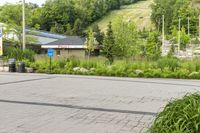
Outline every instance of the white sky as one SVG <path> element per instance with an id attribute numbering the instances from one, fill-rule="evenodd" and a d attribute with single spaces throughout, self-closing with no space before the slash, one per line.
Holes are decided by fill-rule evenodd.
<path id="1" fill-rule="evenodd" d="M 0 0 L 0 5 L 2 5 L 6 3 L 15 3 L 20 1 L 22 0 Z M 39 5 L 43 4 L 43 2 L 44 4 L 46 0 L 26 0 L 26 2 L 30 2 L 35 3 Z"/>

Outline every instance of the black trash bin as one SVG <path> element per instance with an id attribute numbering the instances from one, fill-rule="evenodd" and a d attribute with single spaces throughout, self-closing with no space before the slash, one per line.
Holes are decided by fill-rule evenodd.
<path id="1" fill-rule="evenodd" d="M 9 59 L 8 64 L 9 62 L 9 72 L 16 72 L 16 60 L 12 58 L 13 59 Z"/>
<path id="2" fill-rule="evenodd" d="M 20 73 L 25 73 L 25 63 L 23 62 L 19 62 L 18 67 L 19 74 Z"/>

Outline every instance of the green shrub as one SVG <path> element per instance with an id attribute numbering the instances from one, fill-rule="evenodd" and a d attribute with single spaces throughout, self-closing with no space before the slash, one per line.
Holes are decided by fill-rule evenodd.
<path id="1" fill-rule="evenodd" d="M 15 58 L 17 61 L 28 60 L 32 62 L 33 60 L 34 62 L 34 57 L 35 55 L 34 51 L 33 51 L 29 49 L 25 49 L 24 51 L 19 48 L 15 48 L 11 47 L 12 48 L 6 48 L 5 51 L 4 55 L 8 58 L 7 59 L 11 58 Z"/>
<path id="2" fill-rule="evenodd" d="M 91 75 L 108 76 L 129 77 L 136 77 L 157 78 L 179 78 L 188 79 L 186 78 L 195 79 L 200 79 L 200 75 L 198 70 L 198 60 L 194 61 L 182 61 L 175 58 L 168 58 L 166 57 L 161 59 L 157 62 L 145 61 L 132 61 L 126 62 L 128 61 L 119 60 L 115 61 L 112 65 L 107 65 L 104 60 L 99 60 L 98 58 L 94 59 L 87 60 L 81 59 L 72 58 L 64 59 L 53 59 L 52 62 L 52 69 L 53 73 L 62 74 L 72 74 Z M 47 58 L 42 60 L 37 60 L 34 62 L 32 62 L 26 59 L 24 60 L 28 67 L 31 67 L 39 71 L 36 72 L 49 72 L 49 59 Z M 78 67 L 78 68 L 87 69 L 88 71 L 89 72 L 77 71 L 75 72 L 73 69 Z"/>
<path id="3" fill-rule="evenodd" d="M 189 74 L 189 71 L 185 69 L 179 69 L 181 70 L 177 70 L 176 74 L 176 78 L 187 79 Z"/>
<path id="4" fill-rule="evenodd" d="M 198 93 L 194 94 L 185 96 L 183 99 L 176 100 L 168 104 L 165 108 L 163 112 L 162 112 L 158 115 L 149 131 L 151 133 L 200 133 L 200 94 L 196 94 Z"/>
<path id="5" fill-rule="evenodd" d="M 174 72 L 179 66 L 179 60 L 177 58 L 171 57 L 165 57 L 160 59 L 159 59 L 157 64 L 158 68 L 159 68 L 163 71 L 166 67 L 167 68 Z"/>
<path id="6" fill-rule="evenodd" d="M 35 59 L 34 60 L 35 52 L 29 49 L 24 49 L 26 50 L 22 51 L 22 59 L 26 59 L 30 61 L 34 61 Z"/>
<path id="7" fill-rule="evenodd" d="M 80 60 L 74 58 L 70 58 L 72 59 L 68 59 L 70 60 L 66 63 L 65 68 L 72 69 L 76 67 L 79 67 L 80 65 Z"/>
<path id="8" fill-rule="evenodd" d="M 189 78 L 192 79 L 200 79 L 200 72 L 193 72 L 189 74 Z"/>
<path id="9" fill-rule="evenodd" d="M 154 77 L 154 73 L 153 70 L 149 69 L 147 70 L 145 70 L 144 73 L 144 77 L 149 78 L 153 78 Z"/>

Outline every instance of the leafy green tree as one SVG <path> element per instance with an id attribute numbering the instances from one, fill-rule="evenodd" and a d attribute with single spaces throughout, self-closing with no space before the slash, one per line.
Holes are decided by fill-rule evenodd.
<path id="1" fill-rule="evenodd" d="M 179 18 L 181 19 L 181 27 L 183 27 L 186 29 L 187 29 L 188 23 L 188 17 L 190 17 L 190 26 L 191 34 L 194 35 L 197 33 L 197 26 L 199 13 L 198 9 L 197 9 L 192 5 L 192 1 L 190 0 L 154 0 L 153 4 L 152 5 L 152 13 L 151 18 L 153 22 L 158 30 L 158 31 L 162 31 L 162 15 L 165 15 L 165 29 L 166 33 L 171 34 L 171 32 L 174 26 L 178 28 Z"/>
<path id="2" fill-rule="evenodd" d="M 126 59 L 133 56 L 138 55 L 139 51 L 138 38 L 138 32 L 134 22 L 128 21 L 130 22 L 125 22 L 122 18 L 118 18 L 115 22 L 113 27 L 114 31 L 115 41 L 115 55 L 118 57 L 125 57 Z"/>
<path id="3" fill-rule="evenodd" d="M 151 18 L 153 22 L 156 26 L 156 29 L 157 27 L 158 31 L 162 31 L 162 15 L 166 16 L 165 17 L 165 29 L 168 34 L 170 31 L 170 26 L 172 25 L 172 21 L 174 10 L 174 6 L 176 2 L 176 0 L 154 0 L 154 3 L 152 5 L 152 13 Z"/>
<path id="4" fill-rule="evenodd" d="M 123 5 L 129 3 L 133 3 L 137 1 L 133 0 L 125 0 L 128 2 L 126 3 L 120 0 L 47 0 L 42 9 L 42 13 L 38 15 L 41 21 L 40 27 L 44 30 L 50 31 L 53 26 L 55 29 L 55 22 L 60 24 L 64 27 L 69 23 L 72 27 L 74 34 L 78 34 L 78 35 L 82 34 L 82 31 L 91 24 L 102 17 L 111 10 L 118 9 Z M 67 28 L 64 28 L 65 32 L 66 32 Z"/>
<path id="5" fill-rule="evenodd" d="M 180 33 L 180 47 L 182 50 L 186 48 L 186 45 L 190 43 L 191 38 L 189 37 L 191 36 L 187 34 L 184 27 L 182 27 Z M 173 44 L 178 44 L 179 35 L 179 31 L 174 27 L 172 31 L 172 40 L 171 40 Z"/>
<path id="6" fill-rule="evenodd" d="M 103 52 L 105 55 L 105 56 L 108 60 L 110 64 L 112 64 L 114 60 L 115 48 L 115 39 L 112 28 L 112 24 L 110 21 L 109 23 L 106 35 L 105 35 L 103 43 Z"/>
<path id="7" fill-rule="evenodd" d="M 58 33 L 63 34 L 64 32 L 64 28 L 61 24 L 55 23 L 55 26 L 52 26 L 50 31 L 54 33 Z"/>
<path id="8" fill-rule="evenodd" d="M 94 35 L 94 33 L 92 29 L 90 27 L 88 34 L 88 38 L 87 36 L 85 44 L 88 54 L 88 60 L 90 58 L 91 54 L 91 52 L 93 52 L 99 43 L 97 41 Z"/>
<path id="9" fill-rule="evenodd" d="M 185 28 L 183 27 L 182 27 L 180 35 L 180 47 L 181 49 L 185 49 L 187 44 L 189 44 L 190 40 L 191 40 L 189 35 L 185 32 Z"/>
<path id="10" fill-rule="evenodd" d="M 15 4 L 6 4 L 2 6 L 1 5 L 0 14 L 0 21 L 4 23 L 5 23 L 6 27 L 5 32 L 5 34 L 14 34 L 15 37 L 14 37 L 10 39 L 9 37 L 5 36 L 4 35 L 5 39 L 3 40 L 9 41 L 7 42 L 13 43 L 21 47 L 22 47 L 22 5 L 19 3 Z M 28 26 L 32 22 L 29 16 L 30 16 L 32 10 L 33 10 L 38 7 L 37 6 L 31 3 L 25 5 L 26 15 L 26 23 Z M 26 36 L 26 41 L 27 43 L 31 43 L 35 41 L 37 39 Z"/>
<path id="11" fill-rule="evenodd" d="M 36 8 L 34 8 L 30 10 L 29 9 L 30 14 L 31 15 L 27 16 L 30 20 L 30 23 L 28 23 L 28 26 L 37 30 L 40 30 L 42 25 L 43 19 L 42 17 L 43 7 L 37 7 L 36 5 Z"/>

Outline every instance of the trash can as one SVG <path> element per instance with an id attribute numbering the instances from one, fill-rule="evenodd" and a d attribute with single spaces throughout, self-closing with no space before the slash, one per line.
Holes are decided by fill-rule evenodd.
<path id="1" fill-rule="evenodd" d="M 18 67 L 18 72 L 21 73 L 25 73 L 25 63 L 23 62 L 19 62 Z"/>
<path id="2" fill-rule="evenodd" d="M 16 72 L 16 60 L 13 58 L 12 58 L 8 60 L 9 66 L 9 72 Z"/>

